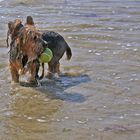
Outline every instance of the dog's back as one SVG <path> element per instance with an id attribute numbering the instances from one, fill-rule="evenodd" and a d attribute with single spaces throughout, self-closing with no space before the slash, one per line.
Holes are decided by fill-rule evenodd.
<path id="1" fill-rule="evenodd" d="M 71 49 L 70 48 L 67 43 L 61 35 L 55 32 L 51 31 L 46 31 L 46 32 L 42 34 L 42 39 L 48 42 L 48 46 L 52 51 L 54 56 L 52 60 L 50 61 L 54 62 L 59 61 L 61 59 L 65 52 L 66 52 L 67 58 L 69 61 L 72 55 Z"/>

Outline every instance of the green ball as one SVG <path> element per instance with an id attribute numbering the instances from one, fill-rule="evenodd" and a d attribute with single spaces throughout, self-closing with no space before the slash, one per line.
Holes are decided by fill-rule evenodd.
<path id="1" fill-rule="evenodd" d="M 50 62 L 53 56 L 52 51 L 48 48 L 46 48 L 39 58 L 39 61 L 42 63 L 46 63 Z"/>

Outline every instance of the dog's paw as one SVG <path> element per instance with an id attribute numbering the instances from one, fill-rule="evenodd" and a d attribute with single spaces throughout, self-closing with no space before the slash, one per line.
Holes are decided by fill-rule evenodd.
<path id="1" fill-rule="evenodd" d="M 19 82 L 17 81 L 13 81 L 12 79 L 11 84 L 13 86 L 18 86 L 19 84 Z"/>
<path id="2" fill-rule="evenodd" d="M 55 73 L 53 76 L 54 79 L 59 79 L 60 77 L 58 73 Z"/>

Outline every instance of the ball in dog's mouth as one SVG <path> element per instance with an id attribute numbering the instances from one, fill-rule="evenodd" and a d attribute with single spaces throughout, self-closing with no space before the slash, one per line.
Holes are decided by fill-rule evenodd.
<path id="1" fill-rule="evenodd" d="M 43 52 L 39 58 L 39 61 L 42 63 L 46 63 L 50 62 L 53 56 L 53 55 L 52 51 L 48 48 L 46 48 L 44 52 Z"/>

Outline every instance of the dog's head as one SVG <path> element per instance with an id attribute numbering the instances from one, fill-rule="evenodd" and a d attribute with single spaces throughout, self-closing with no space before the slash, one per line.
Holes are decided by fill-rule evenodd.
<path id="1" fill-rule="evenodd" d="M 23 30 L 23 34 L 22 32 L 20 37 L 19 35 L 19 45 L 17 46 L 20 46 L 21 51 L 23 55 L 23 56 L 27 56 L 27 60 L 25 64 L 24 65 L 23 71 L 25 71 L 22 73 L 26 73 L 28 70 L 31 74 L 32 75 L 36 75 L 36 76 L 38 75 L 39 65 L 39 58 L 41 54 L 47 46 L 48 44 L 41 38 L 41 34 L 37 32 L 26 30 L 24 32 Z"/>
<path id="2" fill-rule="evenodd" d="M 26 30 L 23 30 L 21 31 L 19 36 L 17 37 L 16 42 L 20 42 L 19 43 L 21 50 L 25 51 L 23 50 L 25 50 L 26 53 L 31 53 L 29 54 L 33 53 L 39 55 L 47 46 L 48 45 L 47 42 L 43 40 L 41 35 L 40 33 L 36 31 L 28 30 L 24 29 Z"/>
<path id="3" fill-rule="evenodd" d="M 10 21 L 8 24 L 8 35 L 12 36 L 11 37 L 11 41 L 14 41 L 17 47 L 18 46 L 20 45 L 20 47 L 25 46 L 27 45 L 25 44 L 31 44 L 27 46 L 31 47 L 29 46 L 32 45 L 30 46 L 34 46 L 34 48 L 40 48 L 44 47 L 42 48 L 46 47 L 47 43 L 43 40 L 42 41 L 41 34 L 36 30 L 28 29 L 28 30 L 24 27 L 21 21 L 22 20 L 17 19 L 13 21 Z M 28 16 L 27 19 L 29 23 L 30 20 L 30 22 L 32 21 L 33 23 L 32 17 Z"/>
<path id="4" fill-rule="evenodd" d="M 23 27 L 21 20 L 17 19 L 13 21 L 10 21 L 8 24 L 7 38 L 6 40 L 7 44 L 7 48 L 9 45 L 9 37 L 11 39 L 10 46 L 11 46 L 17 37 L 20 33 L 20 31 Z"/>

